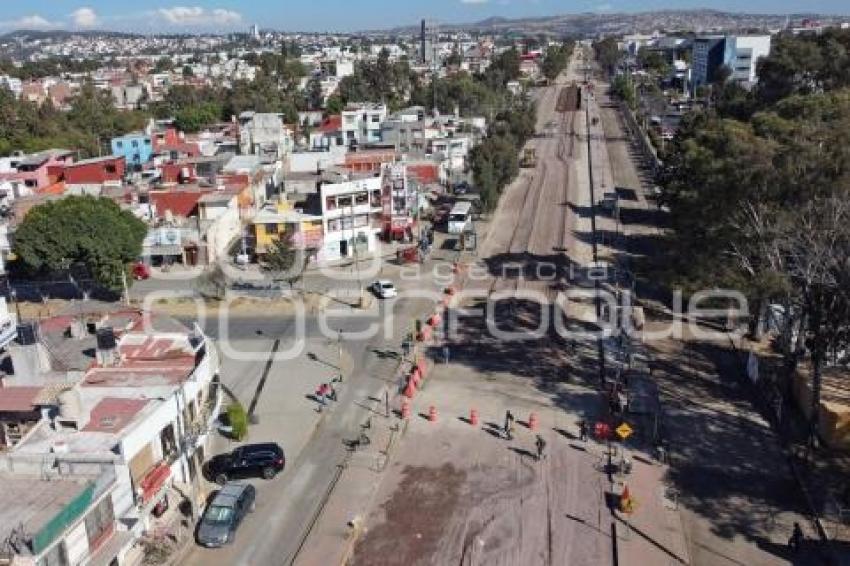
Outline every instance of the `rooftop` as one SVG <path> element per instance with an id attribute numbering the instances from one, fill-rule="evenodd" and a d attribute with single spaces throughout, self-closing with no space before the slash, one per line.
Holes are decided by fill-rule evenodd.
<path id="1" fill-rule="evenodd" d="M 4 540 L 16 529 L 21 528 L 24 541 L 29 543 L 35 537 L 72 503 L 79 499 L 91 500 L 93 489 L 92 480 L 76 479 L 60 479 L 46 480 L 33 477 L 23 477 L 16 475 L 0 474 L 0 484 L 4 485 L 0 493 L 0 535 Z M 29 552 L 34 551 L 30 547 Z"/>
<path id="2" fill-rule="evenodd" d="M 136 399 L 105 397 L 96 405 L 91 410 L 89 422 L 82 430 L 86 432 L 121 432 L 151 400 L 145 399 Z"/>
<path id="3" fill-rule="evenodd" d="M 119 359 L 112 366 L 94 366 L 87 372 L 82 385 L 89 387 L 123 387 L 127 388 L 177 385 L 189 377 L 195 369 L 195 350 L 188 336 L 179 334 L 167 335 L 155 335 L 140 333 L 130 333 L 121 337 L 118 346 Z"/>
<path id="4" fill-rule="evenodd" d="M 9 387 L 0 387 L 0 412 L 14 412 L 23 413 L 33 411 L 42 387 L 20 386 L 13 386 Z"/>
<path id="5" fill-rule="evenodd" d="M 322 220 L 322 215 L 313 215 L 307 214 L 293 210 L 279 212 L 267 209 L 263 209 L 256 215 L 252 221 L 255 224 L 276 224 L 293 223 L 305 221 L 311 221 Z"/>
<path id="6" fill-rule="evenodd" d="M 109 156 L 105 156 L 78 161 L 72 164 L 68 165 L 68 167 L 75 167 L 93 164 L 102 163 L 119 160 L 124 160 L 124 156 L 110 155 Z"/>
<path id="7" fill-rule="evenodd" d="M 259 156 L 253 155 L 237 155 L 230 159 L 224 167 L 223 171 L 226 173 L 239 172 L 251 173 L 258 169 L 261 165 Z"/>
<path id="8" fill-rule="evenodd" d="M 39 165 L 53 158 L 67 157 L 76 153 L 74 151 L 63 149 L 50 149 L 27 155 L 20 161 L 20 165 Z"/>

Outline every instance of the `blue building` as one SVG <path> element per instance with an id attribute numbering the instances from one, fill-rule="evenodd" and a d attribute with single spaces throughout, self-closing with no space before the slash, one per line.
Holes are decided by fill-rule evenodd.
<path id="1" fill-rule="evenodd" d="M 113 155 L 125 157 L 128 169 L 133 170 L 139 168 L 152 159 L 153 149 L 151 137 L 143 132 L 133 132 L 120 137 L 113 138 L 111 141 L 111 149 Z"/>

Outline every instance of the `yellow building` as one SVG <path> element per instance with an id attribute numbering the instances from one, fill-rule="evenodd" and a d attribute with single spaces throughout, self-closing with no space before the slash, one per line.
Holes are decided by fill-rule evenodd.
<path id="1" fill-rule="evenodd" d="M 284 201 L 265 208 L 258 213 L 252 220 L 252 229 L 255 242 L 255 250 L 258 255 L 264 254 L 273 243 L 283 236 L 291 238 L 294 245 L 300 248 L 321 249 L 324 234 L 321 216 L 306 214 L 294 209 L 292 203 Z"/>

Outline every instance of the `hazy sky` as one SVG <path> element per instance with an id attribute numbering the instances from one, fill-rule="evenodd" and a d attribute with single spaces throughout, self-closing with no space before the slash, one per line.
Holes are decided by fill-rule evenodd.
<path id="1" fill-rule="evenodd" d="M 715 0 L 709 1 L 673 0 L 345 0 L 261 0 L 231 1 L 189 0 L 164 3 L 156 0 L 138 3 L 107 0 L 0 0 L 0 29 L 48 29 L 52 28 L 133 30 L 147 33 L 161 31 L 191 32 L 204 30 L 223 31 L 248 29 L 254 22 L 265 28 L 309 31 L 374 29 L 414 23 L 423 17 L 440 22 L 470 22 L 493 16 L 518 17 L 584 12 L 640 11 L 667 8 L 695 8 L 708 6 L 721 10 L 772 13 L 810 12 L 832 14 L 850 14 L 850 0 L 805 1 L 801 0 Z"/>

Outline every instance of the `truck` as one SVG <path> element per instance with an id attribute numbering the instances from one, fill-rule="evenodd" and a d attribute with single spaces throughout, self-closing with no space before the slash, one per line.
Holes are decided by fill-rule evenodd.
<path id="1" fill-rule="evenodd" d="M 537 156 L 535 148 L 526 148 L 523 153 L 522 157 L 520 161 L 520 167 L 527 168 L 533 168 L 537 166 Z"/>

